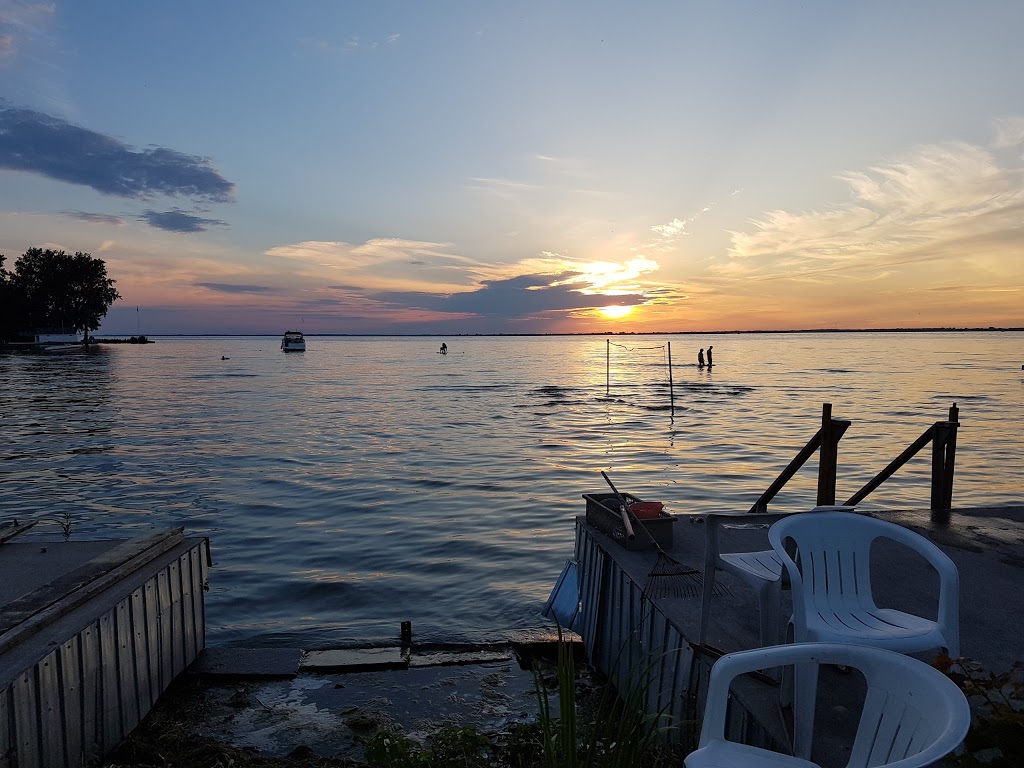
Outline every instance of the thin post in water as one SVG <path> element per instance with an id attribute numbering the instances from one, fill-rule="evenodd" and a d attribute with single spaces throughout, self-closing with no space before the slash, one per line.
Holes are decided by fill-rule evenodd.
<path id="1" fill-rule="evenodd" d="M 606 339 L 606 397 L 610 395 L 610 339 Z"/>
<path id="2" fill-rule="evenodd" d="M 670 340 L 667 344 L 668 368 L 670 391 L 670 415 L 674 417 L 674 389 L 672 365 L 671 343 Z"/>

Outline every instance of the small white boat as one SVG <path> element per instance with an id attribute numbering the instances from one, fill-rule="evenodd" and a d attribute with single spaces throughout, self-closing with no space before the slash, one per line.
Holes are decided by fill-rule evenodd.
<path id="1" fill-rule="evenodd" d="M 286 331 L 281 342 L 281 350 L 285 352 L 291 352 L 295 351 L 304 352 L 306 348 L 303 333 L 300 331 Z"/>

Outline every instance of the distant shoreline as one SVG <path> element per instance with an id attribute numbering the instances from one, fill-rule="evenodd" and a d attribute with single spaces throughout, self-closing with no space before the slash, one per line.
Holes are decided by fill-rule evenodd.
<path id="1" fill-rule="evenodd" d="M 389 338 L 444 337 L 464 338 L 481 337 L 595 337 L 687 335 L 691 336 L 771 334 L 832 334 L 855 333 L 873 334 L 890 333 L 968 333 L 991 332 L 1024 332 L 1024 327 L 995 327 L 951 328 L 934 327 L 928 328 L 833 329 L 750 330 L 702 331 L 658 331 L 642 332 L 618 331 L 559 333 L 463 333 L 441 332 L 417 333 L 322 333 L 304 332 L 305 336 L 322 337 L 385 337 Z M 280 333 L 149 333 L 147 337 L 173 338 L 178 337 L 257 337 L 278 336 Z M 100 334 L 96 338 L 105 338 L 107 334 Z M 122 334 L 108 334 L 113 337 Z"/>

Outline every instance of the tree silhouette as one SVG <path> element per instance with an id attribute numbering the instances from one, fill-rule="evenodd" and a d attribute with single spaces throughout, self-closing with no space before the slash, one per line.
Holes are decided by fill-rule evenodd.
<path id="1" fill-rule="evenodd" d="M 63 329 L 72 332 L 96 330 L 112 303 L 121 297 L 113 286 L 115 281 L 107 277 L 105 262 L 86 253 L 78 252 L 71 255 L 62 250 L 31 248 L 15 262 L 13 271 L 0 274 L 3 285 L 3 292 L 9 295 L 14 313 L 7 321 L 21 330 L 46 327 Z"/>

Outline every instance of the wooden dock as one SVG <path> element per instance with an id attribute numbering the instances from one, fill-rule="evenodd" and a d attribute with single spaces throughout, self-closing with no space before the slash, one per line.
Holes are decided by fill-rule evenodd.
<path id="1" fill-rule="evenodd" d="M 707 675 L 716 657 L 695 646 L 700 630 L 701 576 L 692 575 L 693 589 L 669 599 L 653 599 L 643 593 L 656 556 L 654 550 L 630 551 L 581 517 L 577 517 L 575 554 L 581 606 L 575 629 L 582 636 L 590 661 L 623 690 L 642 684 L 649 714 L 661 714 L 663 726 L 674 727 L 700 719 Z M 872 515 L 902 524 L 933 540 L 951 557 L 960 572 L 961 653 L 997 672 L 1008 670 L 1021 656 L 1016 628 L 1024 611 L 1024 595 L 1018 587 L 1024 556 L 1024 507 L 952 509 L 947 523 L 935 520 L 930 510 L 871 511 Z M 729 652 L 758 646 L 758 605 L 753 591 L 726 572 L 718 572 L 707 645 Z M 747 679 L 736 693 L 733 729 L 751 743 L 785 749 L 789 739 L 778 705 L 778 688 L 769 682 Z M 887 548 L 878 554 L 891 577 L 875 583 L 879 602 L 906 608 L 935 606 L 937 584 L 927 567 L 907 552 Z M 704 556 L 703 515 L 680 514 L 669 556 L 688 567 L 702 569 Z M 737 550 L 768 549 L 765 531 L 743 531 Z M 819 713 L 823 730 L 836 734 L 844 729 L 840 718 L 829 724 L 828 713 Z M 782 616 L 790 614 L 789 593 L 784 592 Z"/>
<path id="2" fill-rule="evenodd" d="M 56 768 L 98 759 L 116 746 L 140 722 L 170 683 L 205 647 L 204 595 L 210 562 L 208 539 L 184 537 L 180 527 L 126 540 L 69 542 L 11 541 L 12 536 L 0 536 L 0 768 Z"/>

